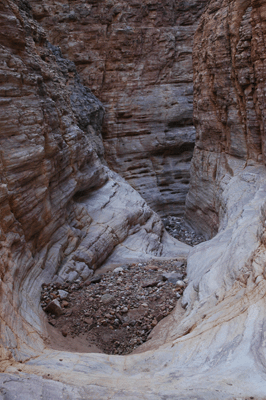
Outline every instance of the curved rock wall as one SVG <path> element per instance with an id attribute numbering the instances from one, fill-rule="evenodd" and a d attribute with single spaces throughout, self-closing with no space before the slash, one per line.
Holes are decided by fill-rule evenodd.
<path id="1" fill-rule="evenodd" d="M 6 353 L 22 359 L 26 357 L 25 348 L 35 349 L 44 346 L 37 334 L 43 331 L 43 314 L 39 305 L 39 298 L 42 281 L 86 279 L 105 261 L 119 263 L 131 258 L 138 260 L 161 256 L 186 256 L 189 247 L 170 237 L 164 230 L 162 222 L 134 189 L 115 173 L 109 170 L 102 162 L 103 150 L 101 135 L 101 125 L 103 117 L 103 107 L 89 89 L 82 85 L 74 64 L 61 56 L 60 50 L 47 42 L 45 33 L 32 17 L 28 3 L 23 1 L 0 1 L 1 22 L 0 27 L 1 65 L 0 96 L 1 105 L 0 114 L 1 127 L 0 138 L 0 282 L 1 304 L 0 349 L 3 358 L 7 357 Z"/>
<path id="2" fill-rule="evenodd" d="M 197 132 L 195 150 L 192 163 L 190 191 L 187 200 L 186 217 L 198 231 L 203 231 L 207 237 L 211 237 L 217 232 L 222 211 L 220 199 L 221 186 L 234 176 L 241 160 L 248 165 L 256 163 L 265 164 L 265 123 L 264 119 L 265 107 L 265 97 L 264 88 L 265 82 L 264 61 L 265 57 L 264 4 L 257 1 L 212 1 L 201 20 L 195 36 L 194 55 L 194 120 Z"/>
<path id="3" fill-rule="evenodd" d="M 50 1 L 41 2 L 30 0 L 34 17 L 45 27 L 50 41 L 60 46 L 64 55 L 74 62 L 85 83 L 104 104 L 106 111 L 103 133 L 106 159 L 110 167 L 119 173 L 137 190 L 153 209 L 161 215 L 169 214 L 180 215 L 184 212 L 185 197 L 187 193 L 190 175 L 189 170 L 195 139 L 195 130 L 193 125 L 192 52 L 192 40 L 198 21 L 207 1 L 192 0 L 175 2 L 171 0 L 155 1 L 85 1 L 76 0 L 67 3 L 61 0 L 56 2 Z"/>
<path id="4" fill-rule="evenodd" d="M 249 399 L 264 400 L 266 395 L 265 369 L 266 361 L 265 331 L 266 287 L 265 257 L 266 245 L 266 169 L 264 163 L 264 88 L 265 84 L 264 59 L 266 4 L 256 0 L 211 0 L 195 38 L 196 115 L 198 136 L 193 165 L 193 185 L 190 189 L 188 215 L 198 228 L 203 230 L 207 236 L 219 231 L 212 240 L 200 244 L 191 250 L 188 259 L 188 286 L 184 293 L 183 304 L 186 310 L 182 317 L 177 307 L 171 316 L 170 324 L 161 321 L 155 329 L 164 329 L 164 338 L 157 349 L 153 348 L 153 340 L 148 345 L 148 351 L 123 357 L 100 354 L 82 354 L 56 351 L 45 347 L 42 339 L 41 311 L 38 307 L 38 284 L 53 273 L 54 261 L 48 269 L 41 261 L 47 259 L 45 247 L 36 254 L 32 249 L 33 236 L 26 241 L 23 229 L 23 218 L 15 220 L 11 183 L 14 170 L 18 177 L 38 151 L 30 152 L 22 169 L 5 169 L 1 176 L 1 211 L 3 228 L 1 234 L 1 357 L 0 394 L 13 399 L 18 395 L 28 399 L 48 399 L 52 398 L 130 400 L 193 399 L 216 400 Z M 8 145 L 23 133 L 30 135 L 30 124 L 26 125 L 18 99 L 24 92 L 28 101 L 37 100 L 54 88 L 56 95 L 64 90 L 63 100 L 68 101 L 74 84 L 65 85 L 77 75 L 70 71 L 63 75 L 62 69 L 65 62 L 55 48 L 47 47 L 47 63 L 42 64 L 36 53 L 46 46 L 32 40 L 43 37 L 41 30 L 11 2 L 7 9 L 0 0 L 2 20 L 1 49 L 9 54 L 1 66 L 12 75 L 6 74 L 1 86 L 7 99 L 5 117 L 13 101 L 16 101 L 12 116 L 14 121 L 16 108 L 20 110 L 20 120 L 9 136 L 11 117 L 4 126 L 6 134 L 1 159 L 12 164 L 14 147 Z M 93 189 L 91 180 L 69 195 L 62 196 L 67 200 L 62 226 L 74 232 L 83 232 L 85 240 L 89 232 L 84 232 L 85 226 L 91 229 L 97 225 L 98 217 L 100 228 L 116 222 L 110 218 L 120 210 L 120 205 L 111 201 L 119 185 L 133 202 L 134 191 L 122 180 L 102 166 L 100 162 L 101 152 L 96 133 L 91 132 L 96 141 L 91 150 L 99 168 L 95 174 L 100 187 Z M 139 211 L 125 247 L 140 252 L 144 237 L 154 246 L 149 251 L 150 255 L 166 254 L 174 249 L 166 236 L 160 237 L 160 223 L 137 194 L 133 212 L 142 204 L 147 213 Z M 54 78 L 37 96 L 36 82 L 32 86 L 11 73 L 18 65 L 27 67 L 26 80 L 39 64 L 55 73 Z M 247 56 L 254 72 L 254 82 L 248 81 L 243 96 L 244 107 L 237 96 L 241 74 L 238 70 L 234 50 L 243 46 L 242 57 Z M 75 105 L 61 108 L 61 101 L 55 97 L 52 109 L 57 110 L 60 121 L 68 115 L 83 139 L 87 135 L 78 125 L 78 117 L 74 115 Z M 59 229 L 56 243 L 54 233 L 49 235 L 55 246 L 53 254 L 71 254 L 70 247 L 61 242 L 66 236 Z M 208 83 L 212 79 L 216 82 L 218 97 L 216 104 L 212 100 L 213 87 Z M 82 168 L 73 173 L 74 181 L 83 182 Z M 18 83 L 11 99 L 7 96 L 11 87 L 9 79 Z M 33 206 L 42 192 L 37 189 L 29 204 Z M 79 241 L 72 254 L 89 248 L 87 244 L 80 249 Z M 123 241 L 114 257 L 123 255 Z M 245 129 L 260 125 L 260 133 Z M 102 241 L 95 248 L 95 254 L 100 255 Z M 100 114 L 101 106 L 95 99 L 95 110 Z M 41 135 L 30 136 L 31 143 L 40 139 Z M 250 118 L 255 107 L 256 117 L 252 125 Z M 59 201 L 61 192 L 57 191 L 52 199 Z M 228 105 L 227 112 L 219 106 L 223 101 Z M 69 146 L 74 152 L 76 142 L 74 138 Z M 53 114 L 49 114 L 48 126 L 53 123 Z M 254 95 L 245 101 L 250 89 Z M 124 227 L 132 220 L 127 216 Z M 8 62 L 16 56 L 15 65 Z M 23 200 L 18 191 L 17 202 Z M 64 130 L 58 138 L 65 137 Z M 33 170 L 38 172 L 38 162 Z M 38 188 L 35 177 L 32 182 Z M 231 53 L 231 57 L 220 56 Z M 215 125 L 221 118 L 221 125 Z M 186 251 L 184 247 L 176 252 Z M 60 129 L 65 126 L 60 122 Z"/>

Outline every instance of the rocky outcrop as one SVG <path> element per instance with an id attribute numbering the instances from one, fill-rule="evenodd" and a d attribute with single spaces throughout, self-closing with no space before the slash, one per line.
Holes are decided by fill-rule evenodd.
<path id="1" fill-rule="evenodd" d="M 160 2 L 152 1 L 85 1 L 76 0 L 67 3 L 61 0 L 56 2 L 50 1 L 41 2 L 30 0 L 33 15 L 45 28 L 52 43 L 60 46 L 64 55 L 74 62 L 85 83 L 104 104 L 106 111 L 103 130 L 105 157 L 110 167 L 120 174 L 137 190 L 153 209 L 161 215 L 181 215 L 184 211 L 185 198 L 189 183 L 189 168 L 195 140 L 195 130 L 193 125 L 192 52 L 192 40 L 200 16 L 207 2 L 197 0 L 176 2 L 165 0 Z"/>

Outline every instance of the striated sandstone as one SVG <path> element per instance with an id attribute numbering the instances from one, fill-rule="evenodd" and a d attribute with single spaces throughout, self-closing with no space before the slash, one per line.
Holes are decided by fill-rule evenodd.
<path id="1" fill-rule="evenodd" d="M 192 50 L 192 40 L 198 21 L 207 1 L 197 0 L 174 1 L 164 0 L 159 2 L 147 0 L 143 1 L 84 1 L 76 0 L 67 3 L 61 0 L 56 2 L 48 0 L 44 2 L 29 0 L 33 15 L 46 29 L 50 42 L 60 46 L 63 54 L 74 62 L 85 83 L 104 104 L 106 112 L 103 129 L 105 157 L 110 167 L 120 174 L 137 190 L 153 209 L 161 215 L 181 215 L 184 211 L 185 198 L 189 183 L 189 168 L 195 140 L 195 130 L 193 125 Z"/>
<path id="2" fill-rule="evenodd" d="M 165 232 L 162 222 L 133 188 L 123 179 L 104 165 L 101 126 L 104 112 L 101 102 L 82 84 L 73 62 L 63 58 L 59 49 L 48 42 L 44 31 L 32 17 L 27 2 L 0 1 L 1 25 L 1 75 L 0 87 L 1 103 L 0 116 L 1 124 L 0 147 L 0 219 L 1 323 L 0 331 L 1 341 L 0 351 L 2 360 L 12 356 L 22 360 L 28 358 L 30 353 L 44 346 L 40 334 L 45 331 L 44 316 L 39 307 L 38 299 L 42 283 L 46 281 L 85 279 L 107 259 L 112 263 L 134 258 L 138 260 L 160 257 L 186 257 L 189 247 L 173 239 Z"/>
<path id="3" fill-rule="evenodd" d="M 45 236 L 41 236 L 33 247 L 33 237 L 26 238 L 22 229 L 24 221 L 10 200 L 12 192 L 5 180 L 1 185 L 1 214 L 8 217 L 1 219 L 1 316 L 1 363 L 2 373 L 0 377 L 2 397 L 32 399 L 66 398 L 73 399 L 143 399 L 147 400 L 176 399 L 230 400 L 235 399 L 265 399 L 266 392 L 265 373 L 265 303 L 266 293 L 265 270 L 266 170 L 263 163 L 264 153 L 264 135 L 245 131 L 239 121 L 242 111 L 248 121 L 254 103 L 258 125 L 263 128 L 263 92 L 265 77 L 263 68 L 265 35 L 264 28 L 265 4 L 259 1 L 211 0 L 195 38 L 195 61 L 202 59 L 195 70 L 197 141 L 193 164 L 193 181 L 188 200 L 188 218 L 209 237 L 219 231 L 213 239 L 193 247 L 188 258 L 188 285 L 182 301 L 185 313 L 177 307 L 167 321 L 162 321 L 155 326 L 154 338 L 142 348 L 145 352 L 124 357 L 99 354 L 84 354 L 48 349 L 41 338 L 45 335 L 42 312 L 38 304 L 40 282 L 53 276 L 55 271 L 41 262 L 47 256 L 45 247 L 32 252 Z M 133 190 L 120 178 L 103 167 L 100 161 L 101 153 L 96 134 L 92 132 L 94 160 L 86 172 L 98 164 L 98 187 L 82 185 L 82 190 L 61 196 L 61 210 L 66 210 L 61 220 L 64 224 L 81 231 L 88 227 L 84 240 L 102 215 L 99 226 L 106 226 L 109 220 L 115 226 L 114 216 L 121 206 L 113 203 L 109 185 L 120 185 L 122 202 L 126 192 L 133 203 Z M 1 9 L 5 23 L 0 26 L 12 28 L 12 34 L 7 42 L 1 36 L 1 45 L 16 57 L 16 64 L 30 68 L 28 62 L 45 44 L 33 45 L 29 28 L 23 25 L 31 22 L 40 33 L 38 26 L 10 1 L 10 8 Z M 256 77 L 253 85 L 255 97 L 244 103 L 245 108 L 238 109 L 240 102 L 234 100 L 235 84 L 241 75 L 233 65 L 230 75 L 225 65 L 210 70 L 205 63 L 210 58 L 214 66 L 221 58 L 222 50 L 231 52 L 231 58 L 224 58 L 229 66 L 234 54 L 235 44 L 242 40 L 250 28 L 252 33 L 250 41 L 244 44 Z M 140 244 L 150 243 L 151 237 L 159 239 L 160 222 L 137 194 L 137 199 L 134 208 L 137 216 L 133 225 L 128 215 L 125 219 L 125 229 L 131 225 L 130 245 L 123 246 L 127 238 L 120 244 L 117 256 L 131 257 L 135 250 L 141 251 Z M 44 88 L 46 93 L 53 89 L 67 101 L 71 87 L 60 71 L 56 49 L 48 47 L 47 72 L 55 74 L 50 86 Z M 211 101 L 212 86 L 208 85 L 211 71 L 216 82 L 221 78 L 222 101 L 227 102 L 229 111 L 221 128 L 215 130 L 216 122 L 224 112 L 219 99 L 214 105 Z M 65 257 L 75 253 L 81 242 L 71 249 L 60 242 L 65 236 L 59 230 L 56 241 L 50 230 L 49 242 L 54 246 L 53 254 Z M 26 100 L 31 101 L 36 98 L 36 84 L 29 87 L 20 81 L 14 94 L 32 90 Z M 69 184 L 61 174 L 52 183 L 63 191 Z M 75 126 L 77 120 L 70 106 L 65 105 L 61 117 L 70 115 Z M 40 153 L 25 152 L 28 156 L 18 173 L 30 164 L 31 157 Z M 20 158 L 5 156 L 5 162 L 15 163 L 20 166 Z M 163 238 L 149 255 L 159 254 Z M 111 204 L 110 212 L 99 212 L 102 205 Z M 54 98 L 55 106 L 60 116 L 61 100 Z M 254 143 L 256 137 L 261 139 L 261 154 Z M 63 123 L 58 131 L 57 140 L 64 137 Z M 138 228 L 142 239 L 145 230 L 147 242 L 137 240 Z M 5 173 L 0 175 L 2 180 L 11 175 L 3 164 Z M 95 257 L 100 259 L 99 246 L 94 246 Z M 66 159 L 65 165 L 74 167 L 76 162 Z M 72 176 L 84 176 L 77 168 Z M 3 85 L 8 94 L 8 82 L 6 77 Z M 16 197 L 23 204 L 27 195 Z M 24 122 L 16 125 L 16 134 L 22 126 Z M 52 199 L 60 199 L 60 189 Z M 224 124 L 228 135 L 222 136 Z M 39 187 L 32 177 L 32 187 Z M 41 136 L 30 137 L 32 143 Z M 147 219 L 142 219 L 146 212 L 151 216 Z M 248 20 L 248 28 L 241 28 Z M 41 62 L 37 56 L 35 67 Z M 164 251 L 174 248 L 168 245 Z M 48 125 L 54 121 L 50 116 Z M 87 260 L 72 260 L 81 263 Z M 36 200 L 40 194 L 36 189 Z M 10 127 L 6 122 L 7 134 Z"/>
<path id="4" fill-rule="evenodd" d="M 220 195 L 224 185 L 232 178 L 243 164 L 248 165 L 265 163 L 265 126 L 264 115 L 265 111 L 264 98 L 265 74 L 264 70 L 265 54 L 264 3 L 257 1 L 212 1 L 202 18 L 194 39 L 194 122 L 197 130 L 196 143 L 192 164 L 191 175 L 191 187 L 187 199 L 186 217 L 195 228 L 205 233 L 206 237 L 211 237 L 218 231 L 219 221 L 223 214 L 223 206 L 220 200 Z"/>

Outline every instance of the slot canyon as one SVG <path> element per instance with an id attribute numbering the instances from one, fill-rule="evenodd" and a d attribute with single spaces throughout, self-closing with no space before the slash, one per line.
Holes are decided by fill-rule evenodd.
<path id="1" fill-rule="evenodd" d="M 265 108 L 266 60 L 266 3 L 261 0 L 120 0 L 43 0 L 0 0 L 0 319 L 0 399 L 37 400 L 62 399 L 189 400 L 262 400 L 266 398 L 266 232 Z M 79 314 L 84 313 L 79 322 L 68 321 L 78 335 L 99 330 L 112 332 L 124 328 L 121 347 L 86 348 L 58 323 Z M 126 347 L 126 334 L 142 331 L 142 338 L 132 336 Z"/>

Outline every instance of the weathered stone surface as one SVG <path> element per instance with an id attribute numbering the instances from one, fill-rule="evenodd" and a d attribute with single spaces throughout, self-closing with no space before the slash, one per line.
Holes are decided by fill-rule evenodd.
<path id="1" fill-rule="evenodd" d="M 265 47 L 264 43 L 265 31 L 263 19 L 265 5 L 257 1 L 225 1 L 212 1 L 202 18 L 194 39 L 194 120 L 197 131 L 196 145 L 192 163 L 190 190 L 187 199 L 186 217 L 195 228 L 205 233 L 205 237 L 211 237 L 218 231 L 219 221 L 223 213 L 221 201 L 221 192 L 231 178 L 242 168 L 244 164 L 248 165 L 265 163 L 265 126 L 264 115 L 265 111 L 264 98 L 265 73 L 264 69 L 265 55 Z"/>
<path id="2" fill-rule="evenodd" d="M 61 300 L 63 300 L 67 298 L 69 294 L 67 291 L 63 290 L 58 290 L 58 293 Z"/>
<path id="3" fill-rule="evenodd" d="M 101 103 L 81 82 L 73 62 L 63 58 L 59 49 L 47 42 L 45 32 L 31 16 L 31 12 L 27 2 L 1 1 L 0 6 L 1 19 L 1 71 L 0 92 L 1 98 L 0 119 L 1 123 L 0 146 L 0 228 L 1 302 L 0 351 L 2 360 L 11 356 L 26 359 L 37 349 L 41 350 L 44 346 L 40 333 L 45 331 L 43 315 L 39 308 L 39 296 L 42 283 L 52 281 L 59 282 L 66 279 L 70 281 L 87 279 L 111 254 L 113 259 L 134 258 L 140 259 L 177 256 L 186 257 L 189 247 L 171 238 L 164 230 L 162 222 L 134 189 L 115 173 L 110 171 L 103 163 L 103 146 L 101 136 L 103 109 Z"/>
<path id="4" fill-rule="evenodd" d="M 59 398 L 136 399 L 154 400 L 169 399 L 264 399 L 266 394 L 265 371 L 265 305 L 266 291 L 265 270 L 266 170 L 264 164 L 264 110 L 265 4 L 254 0 L 247 1 L 211 0 L 195 39 L 195 62 L 202 61 L 196 69 L 196 115 L 198 134 L 197 148 L 193 165 L 195 173 L 198 161 L 199 171 L 194 175 L 188 205 L 188 217 L 209 236 L 220 230 L 214 238 L 193 248 L 188 259 L 188 284 L 183 300 L 184 312 L 177 307 L 167 321 L 162 321 L 155 326 L 154 337 L 143 348 L 146 352 L 124 357 L 64 352 L 49 349 L 42 340 L 45 335 L 42 312 L 37 305 L 41 284 L 60 271 L 61 261 L 75 253 L 78 257 L 73 262 L 89 265 L 85 249 L 89 248 L 98 253 L 94 260 L 101 260 L 103 250 L 108 255 L 104 246 L 87 247 L 80 244 L 94 228 L 106 227 L 109 220 L 114 227 L 114 214 L 124 207 L 123 199 L 116 209 L 110 194 L 110 185 L 121 184 L 121 199 L 127 192 L 131 203 L 134 192 L 114 174 L 102 167 L 99 143 L 95 130 L 89 135 L 96 138 L 91 154 L 94 159 L 91 165 L 85 156 L 86 173 L 96 165 L 94 185 L 77 163 L 90 142 L 83 130 L 76 128 L 77 120 L 68 102 L 72 78 L 59 71 L 54 48 L 47 48 L 47 61 L 42 63 L 37 53 L 46 48 L 40 29 L 12 2 L 0 2 L 4 33 L 1 37 L 2 66 L 6 76 L 1 84 L 5 97 L 2 118 L 7 120 L 1 129 L 1 168 L 0 202 L 1 210 L 1 331 L 1 397 L 14 399 L 17 394 L 23 399 Z M 122 240 L 114 257 L 141 252 L 140 244 L 152 255 L 164 254 L 173 249 L 166 237 L 160 236 L 160 222 L 137 195 L 132 219 L 126 216 L 124 226 L 130 236 L 123 240 L 121 224 L 116 228 Z M 244 41 L 254 72 L 253 95 L 242 110 L 241 96 L 235 100 L 240 74 L 236 66 L 237 43 Z M 224 115 L 219 97 L 214 105 L 211 101 L 212 88 L 209 77 L 218 85 L 220 77 L 228 112 L 217 133 L 217 120 Z M 260 121 L 260 135 L 243 130 L 238 121 L 243 114 L 249 122 L 252 100 L 256 106 L 256 121 Z M 47 120 L 31 119 L 27 112 L 35 105 L 34 118 L 38 117 L 39 104 L 43 97 L 46 92 L 45 105 L 53 93 L 54 103 Z M 67 115 L 81 138 L 64 144 L 64 126 L 62 121 Z M 56 109 L 60 123 L 49 130 L 56 140 L 47 139 L 44 146 L 41 141 L 40 126 L 46 131 L 57 119 L 51 117 Z M 38 65 L 46 76 L 55 77 L 36 93 Z M 41 179 L 45 179 L 48 196 L 41 200 L 38 211 L 30 213 L 28 207 L 35 209 L 42 192 Z M 70 175 L 79 189 L 69 189 L 71 179 L 67 177 L 68 165 L 74 170 Z M 56 166 L 53 179 L 47 178 L 49 162 Z M 66 232 L 74 232 L 78 240 L 64 242 Z M 224 57 L 225 67 L 221 61 L 222 49 L 231 52 L 231 59 Z M 39 157 L 48 168 L 38 175 Z M 260 137 L 262 158 L 252 139 Z M 207 59 L 222 66 L 213 69 L 204 63 Z M 153 247 L 147 250 L 148 236 L 154 237 Z M 244 40 L 249 29 L 252 33 L 251 40 Z M 232 61 L 233 66 L 229 75 L 226 66 Z M 79 140 L 84 140 L 82 150 L 78 151 Z M 32 121 L 36 124 L 33 128 L 24 121 Z M 23 82 L 18 74 L 24 69 Z M 12 32 L 7 42 L 5 32 Z M 248 20 L 251 28 L 243 28 Z M 227 135 L 221 139 L 225 126 Z M 53 250 L 49 258 L 50 242 Z M 31 191 L 24 186 L 30 183 Z M 98 110 L 102 109 L 95 99 Z M 32 78 L 33 86 L 27 83 Z M 23 103 L 18 102 L 23 94 Z M 71 153 L 76 143 L 76 152 Z M 141 240 L 136 239 L 139 231 Z M 64 151 L 64 157 L 57 154 Z M 250 156 L 246 155 L 250 146 Z"/>
<path id="5" fill-rule="evenodd" d="M 103 132 L 106 159 L 110 167 L 124 177 L 137 190 L 153 209 L 163 215 L 168 214 L 179 215 L 183 213 L 189 181 L 189 167 L 195 140 L 195 130 L 193 125 L 192 54 L 192 41 L 199 17 L 205 8 L 206 0 L 173 1 L 165 0 L 159 2 L 147 0 L 141 1 L 85 1 L 76 0 L 67 3 L 63 0 L 55 2 L 48 0 L 44 2 L 30 0 L 33 15 L 46 29 L 49 39 L 52 43 L 60 46 L 64 55 L 75 63 L 85 83 L 104 104 L 106 111 Z"/>
<path id="6" fill-rule="evenodd" d="M 163 280 L 165 281 L 167 280 L 173 283 L 175 283 L 181 279 L 182 279 L 182 274 L 174 272 L 164 272 L 162 275 Z"/>
<path id="7" fill-rule="evenodd" d="M 49 303 L 45 309 L 45 311 L 58 316 L 62 314 L 62 309 L 58 300 L 56 298 Z"/>

